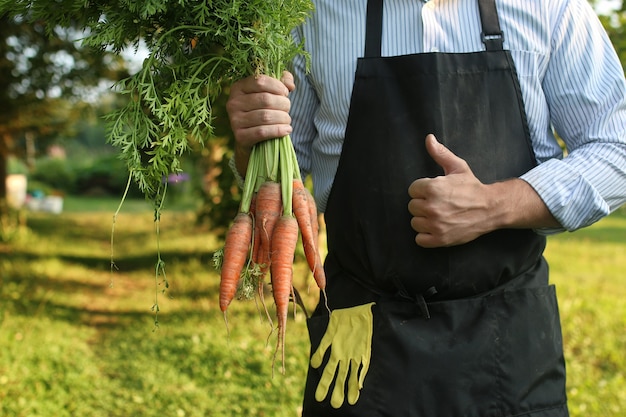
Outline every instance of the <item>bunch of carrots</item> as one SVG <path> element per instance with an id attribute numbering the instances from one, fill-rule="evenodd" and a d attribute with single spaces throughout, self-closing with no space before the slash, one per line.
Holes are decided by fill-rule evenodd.
<path id="1" fill-rule="evenodd" d="M 253 147 L 246 173 L 240 209 L 226 235 L 223 249 L 216 254 L 216 265 L 221 271 L 219 302 L 226 321 L 226 310 L 237 294 L 249 298 L 257 294 L 265 307 L 263 289 L 266 275 L 269 271 L 278 325 L 278 338 L 276 352 L 282 351 L 282 370 L 284 374 L 285 338 L 289 301 L 296 300 L 293 285 L 293 264 L 296 247 L 300 234 L 307 263 L 318 286 L 325 295 L 326 280 L 318 246 L 318 227 L 317 211 L 314 199 L 302 181 L 294 149 L 289 136 L 260 142 Z"/>

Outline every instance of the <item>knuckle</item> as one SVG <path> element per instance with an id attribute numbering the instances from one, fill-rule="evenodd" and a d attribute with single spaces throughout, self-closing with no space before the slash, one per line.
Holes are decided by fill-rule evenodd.
<path id="1" fill-rule="evenodd" d="M 237 108 L 235 101 L 232 97 L 228 99 L 225 106 L 228 114 L 231 116 L 231 120 L 232 118 L 232 114 L 234 114 L 236 112 Z"/>
<path id="2" fill-rule="evenodd" d="M 259 126 L 256 130 L 256 136 L 261 139 L 267 139 L 276 136 L 273 132 L 273 129 L 269 126 Z"/>
<path id="3" fill-rule="evenodd" d="M 235 131 L 236 131 L 242 128 L 244 124 L 243 120 L 236 111 L 231 112 L 233 113 L 229 113 L 230 122 L 231 128 Z"/>
<path id="4" fill-rule="evenodd" d="M 428 194 L 433 194 L 437 193 L 438 189 L 440 188 L 440 184 L 439 183 L 440 177 L 436 177 L 434 178 L 428 178 L 427 181 L 424 181 L 422 187 L 423 185 L 423 190 Z"/>
<path id="5" fill-rule="evenodd" d="M 273 95 L 269 93 L 261 93 L 257 94 L 257 104 L 259 108 L 270 108 L 273 104 Z"/>
<path id="6" fill-rule="evenodd" d="M 273 121 L 272 112 L 267 110 L 263 110 L 259 112 L 259 122 L 264 125 L 271 124 L 272 124 Z"/>
<path id="7" fill-rule="evenodd" d="M 269 84 L 271 80 L 269 76 L 262 74 L 261 75 L 254 77 L 254 82 L 255 80 L 256 85 L 262 89 L 266 88 Z"/>
<path id="8" fill-rule="evenodd" d="M 239 80 L 235 82 L 229 87 L 228 92 L 229 97 L 234 97 L 240 94 L 242 94 L 244 88 L 245 82 L 245 80 Z"/>

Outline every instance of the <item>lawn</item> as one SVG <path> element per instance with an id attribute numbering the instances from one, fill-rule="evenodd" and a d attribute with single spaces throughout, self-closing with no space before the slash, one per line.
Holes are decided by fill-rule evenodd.
<path id="1" fill-rule="evenodd" d="M 166 209 L 160 225 L 160 249 L 169 286 L 155 272 L 157 248 L 152 212 L 143 202 L 134 202 L 116 218 L 113 252 L 111 248 L 112 217 L 117 202 L 68 200 L 63 215 L 28 213 L 29 230 L 21 230 L 8 245 L 0 243 L 0 416 L 147 416 L 244 416 L 293 417 L 298 416 L 309 349 L 303 312 L 288 321 L 285 376 L 272 366 L 276 338 L 254 301 L 235 301 L 229 310 L 228 331 L 217 303 L 218 277 L 212 266 L 212 254 L 221 244 L 212 231 L 195 225 L 191 211 Z M 617 417 L 626 414 L 626 306 L 626 212 L 622 210 L 588 229 L 550 238 L 546 255 L 551 265 L 552 278 L 558 289 L 568 365 L 568 392 L 572 417 Z M 316 305 L 315 284 L 299 256 L 295 282 L 308 308 Z M 158 303 L 158 317 L 152 307 Z"/>

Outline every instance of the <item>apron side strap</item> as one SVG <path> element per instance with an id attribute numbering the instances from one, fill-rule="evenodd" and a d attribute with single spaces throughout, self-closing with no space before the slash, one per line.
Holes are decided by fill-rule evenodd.
<path id="1" fill-rule="evenodd" d="M 482 27 L 481 40 L 485 45 L 487 51 L 496 51 L 503 50 L 504 35 L 500 27 L 495 0 L 478 0 L 479 5 L 479 9 Z"/>

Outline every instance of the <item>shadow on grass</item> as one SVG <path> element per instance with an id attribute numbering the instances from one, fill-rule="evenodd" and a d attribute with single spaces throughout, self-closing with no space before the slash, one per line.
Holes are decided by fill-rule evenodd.
<path id="1" fill-rule="evenodd" d="M 28 229 L 40 236 L 60 236 L 68 239 L 110 241 L 113 228 L 115 229 L 115 236 L 122 236 L 126 239 L 143 239 L 154 234 L 154 217 L 149 213 L 132 214 L 117 218 L 114 224 L 112 215 L 97 212 L 93 213 L 66 213 L 59 215 L 36 213 L 29 216 L 27 220 Z M 193 214 L 188 212 L 174 212 L 160 222 L 162 230 L 170 230 L 185 231 L 189 233 L 196 229 L 195 218 Z"/>
<path id="2" fill-rule="evenodd" d="M 104 297 L 99 289 L 107 285 L 86 285 L 76 282 L 62 283 L 63 289 L 59 288 L 60 283 L 50 283 L 45 280 L 29 278 L 27 285 L 22 285 L 18 294 L 14 285 L 12 291 L 10 283 L 3 280 L 2 285 L 9 294 L 3 294 L 0 303 L 0 311 L 5 315 L 29 317 L 31 318 L 42 317 L 57 321 L 63 321 L 73 325 L 80 324 L 102 330 L 126 327 L 144 326 L 154 322 L 155 314 L 149 307 L 150 300 L 145 304 L 146 308 L 138 307 L 132 309 L 115 307 L 108 309 L 101 299 L 92 305 L 88 302 L 82 305 L 75 305 L 62 301 L 64 296 L 60 294 L 60 290 L 70 294 L 80 290 L 85 298 L 96 297 Z M 217 313 L 195 307 L 179 308 L 160 313 L 160 317 L 167 317 L 167 322 L 176 323 L 191 320 L 202 320 Z M 191 291 L 186 294 L 176 293 L 175 298 L 206 298 L 208 294 L 201 291 Z"/>
<path id="3" fill-rule="evenodd" d="M 144 326 L 154 322 L 154 312 L 150 310 L 153 293 L 155 256 L 127 257 L 118 263 L 119 270 L 109 280 L 110 260 L 96 257 L 58 256 L 43 257 L 17 250 L 10 254 L 10 258 L 0 259 L 0 317 L 16 315 L 35 318 L 44 316 L 53 320 L 95 327 L 102 330 L 139 324 Z M 183 282 L 176 286 L 178 278 L 174 278 L 173 286 L 164 294 L 159 294 L 161 306 L 168 297 L 176 301 L 172 309 L 159 314 L 168 316 L 167 321 L 181 321 L 196 317 L 206 317 L 210 312 L 198 307 L 198 301 L 216 298 L 217 285 L 199 285 Z M 200 257 L 199 252 L 181 252 L 174 251 L 163 254 L 170 266 L 176 262 L 185 263 Z M 61 267 L 55 266 L 58 270 L 42 272 L 42 264 L 48 260 L 60 261 Z M 145 279 L 128 273 L 145 270 Z M 149 295 L 137 303 L 137 293 Z M 75 264 L 83 268 L 72 268 Z M 111 281 L 116 282 L 111 289 Z M 171 273 L 168 278 L 172 280 Z"/>
<path id="4" fill-rule="evenodd" d="M 46 236 L 47 235 L 61 235 L 68 238 L 89 239 L 110 239 L 111 227 L 112 224 L 110 218 L 108 222 L 102 221 L 81 221 L 79 217 L 62 215 L 63 216 L 39 215 L 28 217 L 28 228 L 38 235 Z M 93 216 L 92 218 L 104 220 L 104 216 Z"/>
<path id="5" fill-rule="evenodd" d="M 103 227 L 100 215 L 81 214 L 62 216 L 34 216 L 30 224 L 32 232 L 27 241 L 12 245 L 0 259 L 0 308 L 25 316 L 46 315 L 54 319 L 100 327 L 113 327 L 130 324 L 140 318 L 144 322 L 153 318 L 154 312 L 150 311 L 155 291 L 161 291 L 155 284 L 156 251 L 149 250 L 138 253 L 124 253 L 121 246 L 114 257 L 115 271 L 110 277 L 111 261 L 108 245 L 109 234 L 108 223 Z M 198 233 L 207 233 L 194 227 L 194 216 L 181 215 L 181 221 L 169 227 L 169 233 L 175 234 L 181 243 L 181 250 L 174 247 L 160 250 L 170 287 L 159 301 L 159 306 L 170 296 L 174 301 L 159 315 L 166 314 L 170 323 L 213 315 L 221 321 L 221 313 L 217 307 L 219 279 L 212 266 L 213 251 L 205 247 L 206 243 L 197 239 Z M 151 218 L 142 214 L 132 219 L 134 238 L 125 233 L 126 247 L 141 250 L 152 227 Z M 94 238 L 101 240 L 97 245 L 91 243 Z M 144 232 L 134 232 L 140 228 Z"/>
<path id="6" fill-rule="evenodd" d="M 95 271 L 108 272 L 111 266 L 111 261 L 110 254 L 104 253 L 100 256 L 61 255 L 53 254 L 44 257 L 42 255 L 25 250 L 14 250 L 5 256 L 12 262 L 23 264 L 28 264 L 46 259 L 57 259 L 65 263 L 73 265 L 78 265 Z M 120 255 L 114 257 L 114 262 L 119 271 L 128 272 L 133 272 L 154 269 L 157 261 L 157 252 L 144 255 Z M 166 264 L 181 263 L 186 263 L 196 259 L 204 265 L 210 266 L 212 262 L 213 251 L 201 250 L 187 251 L 169 250 L 161 250 L 161 257 Z"/>

